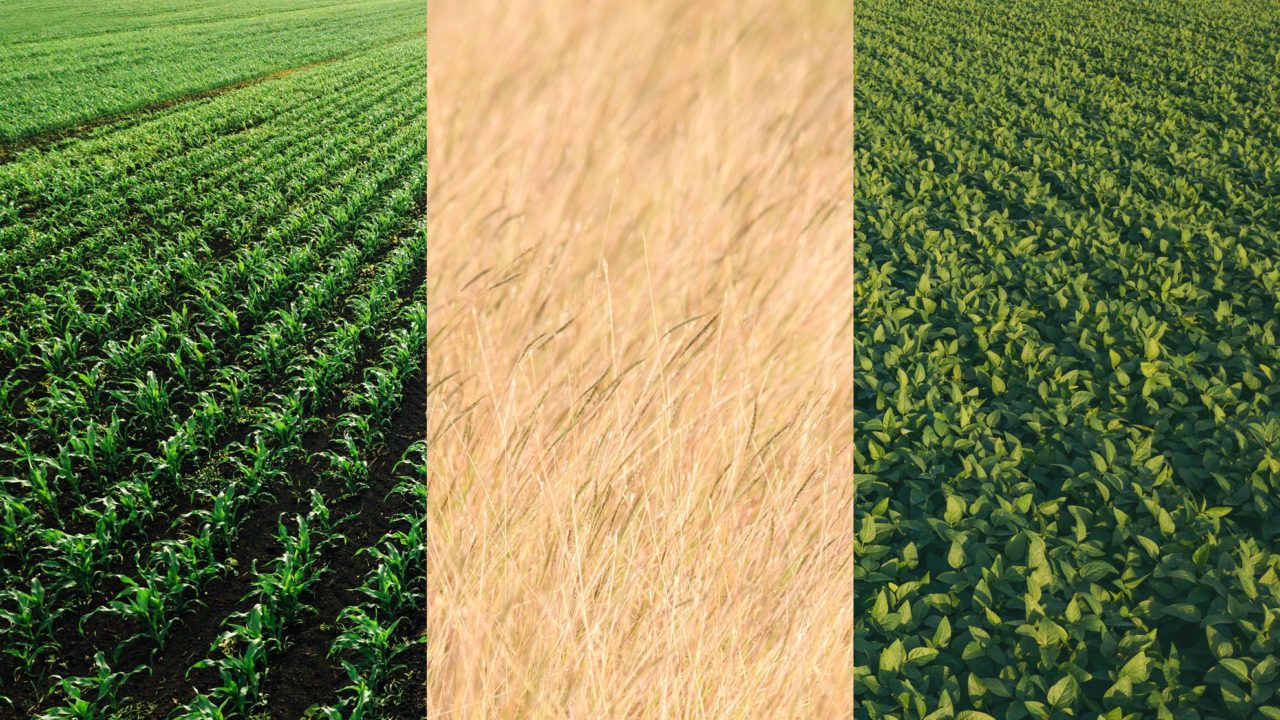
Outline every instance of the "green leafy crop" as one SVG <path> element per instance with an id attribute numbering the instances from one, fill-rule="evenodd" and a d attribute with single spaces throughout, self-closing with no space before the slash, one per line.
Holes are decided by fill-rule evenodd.
<path id="1" fill-rule="evenodd" d="M 874 719 L 1167 718 L 1280 718 L 1280 382 L 1280 66 L 1280 9 L 1266 2 L 943 0 L 907 3 L 857 2 L 855 253 L 855 716 Z"/>

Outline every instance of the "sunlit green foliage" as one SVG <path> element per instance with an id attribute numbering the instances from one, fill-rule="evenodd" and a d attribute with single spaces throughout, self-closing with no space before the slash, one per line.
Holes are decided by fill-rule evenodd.
<path id="1" fill-rule="evenodd" d="M 425 346 L 425 56 L 421 37 L 369 46 L 352 57 L 91 131 L 50 147 L 28 147 L 0 165 L 0 560 L 0 711 L 49 718 L 113 718 L 180 630 L 202 622 L 222 629 L 223 637 L 199 665 L 219 679 L 192 697 L 173 697 L 174 712 L 190 717 L 248 717 L 261 710 L 272 661 L 310 618 L 351 519 L 333 508 L 369 489 L 369 462 L 395 465 L 386 440 L 412 380 L 422 375 Z M 259 557 L 244 549 L 255 518 L 290 497 L 304 509 L 278 518 L 274 554 Z M 124 629 L 65 677 L 48 674 L 68 647 L 80 653 L 104 622 Z M 237 576 L 251 589 L 232 612 L 206 617 L 208 594 Z M 388 619 L 387 664 L 415 643 Z M 369 565 L 423 556 L 413 548 L 387 549 L 381 541 Z M 415 587 L 406 585 L 394 611 L 425 607 Z M 369 707 L 377 706 L 380 675 L 369 675 Z M 417 496 L 396 496 L 387 515 L 414 504 Z M 209 7 L 241 19 L 235 7 L 211 2 Z M 399 568 L 394 579 L 408 583 L 418 576 Z M 20 693 L 31 707 L 10 705 Z M 395 4 L 365 2 L 365 10 Z"/>
<path id="2" fill-rule="evenodd" d="M 0 21 L 0 105 L 0 143 L 161 102 L 366 49 L 373 45 L 424 32 L 426 3 L 409 0 L 270 0 L 252 3 L 211 0 L 196 3 L 167 0 L 121 3 L 99 0 L 60 3 L 49 0 L 22 0 L 6 3 Z"/>
<path id="3" fill-rule="evenodd" d="M 1257 1 L 929 0 L 909 3 L 857 2 L 855 305 L 855 661 L 857 717 L 914 719 L 1127 718 L 1280 718 L 1280 387 L 1280 55 L 1280 7 Z"/>

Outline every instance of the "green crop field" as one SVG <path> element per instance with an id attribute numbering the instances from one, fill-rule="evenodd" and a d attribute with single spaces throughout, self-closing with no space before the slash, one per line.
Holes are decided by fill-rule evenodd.
<path id="1" fill-rule="evenodd" d="M 134 3 L 11 2 L 0 23 L 0 300 L 0 703 L 0 718 L 421 718 L 425 683 L 425 447 L 426 57 L 423 3 L 388 0 L 342 3 L 295 0 L 184 3 L 154 0 Z"/>
<path id="2" fill-rule="evenodd" d="M 1280 131 L 1280 5 L 1262 0 L 925 0 L 909 3 L 857 0 L 855 95 L 855 697 L 857 718 L 999 718 L 1280 718 Z"/>
<path id="3" fill-rule="evenodd" d="M 418 0 L 263 0 L 256 2 L 149 0 L 138 2 L 19 0 L 5 4 L 0 26 L 0 142 L 8 142 L 157 103 L 321 61 L 425 32 L 425 4 Z"/>

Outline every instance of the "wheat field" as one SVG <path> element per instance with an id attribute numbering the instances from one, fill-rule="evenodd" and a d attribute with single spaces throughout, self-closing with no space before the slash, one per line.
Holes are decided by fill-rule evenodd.
<path id="1" fill-rule="evenodd" d="M 428 692 L 430 718 L 838 718 L 852 715 L 851 361 L 852 7 L 840 2 L 529 0 L 432 0 L 429 7 Z"/>

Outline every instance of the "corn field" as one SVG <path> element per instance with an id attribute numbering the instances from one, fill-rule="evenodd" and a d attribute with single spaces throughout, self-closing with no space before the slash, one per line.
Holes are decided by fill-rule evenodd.
<path id="1" fill-rule="evenodd" d="M 301 1 L 267 3 L 251 18 L 233 3 L 186 4 L 156 0 L 116 13 L 21 2 L 1 25 L 0 89 L 23 83 L 0 114 L 0 240 L 0 655 L 0 716 L 41 718 L 337 718 L 421 716 L 425 654 L 425 262 L 426 124 L 424 10 L 416 3 L 381 1 L 340 7 Z M 23 25 L 24 14 L 45 9 L 48 21 Z M 188 24 L 203 28 L 203 49 L 196 50 Z M 90 83 L 77 64 L 99 68 Z"/>

